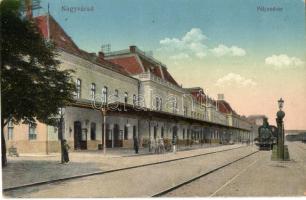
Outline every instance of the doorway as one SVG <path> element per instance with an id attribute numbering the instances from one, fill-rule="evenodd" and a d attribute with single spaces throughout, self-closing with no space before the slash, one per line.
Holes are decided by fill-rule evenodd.
<path id="1" fill-rule="evenodd" d="M 120 133 L 120 129 L 118 124 L 115 124 L 113 129 L 114 139 L 114 147 L 122 147 L 122 133 Z"/>
<path id="2" fill-rule="evenodd" d="M 75 121 L 74 124 L 74 148 L 75 150 L 82 149 L 80 150 L 87 149 L 87 134 L 86 129 L 82 130 L 81 122 L 79 121 Z"/>
<path id="3" fill-rule="evenodd" d="M 175 136 L 178 140 L 177 135 L 177 129 L 178 129 L 176 125 L 175 127 L 174 125 L 172 134 L 172 138 L 173 140 Z"/>
<path id="4" fill-rule="evenodd" d="M 136 130 L 136 126 L 133 126 L 133 139 L 137 137 Z"/>

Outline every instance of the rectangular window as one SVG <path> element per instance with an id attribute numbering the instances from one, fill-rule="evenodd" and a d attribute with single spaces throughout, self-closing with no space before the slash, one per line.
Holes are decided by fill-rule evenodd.
<path id="1" fill-rule="evenodd" d="M 96 85 L 97 84 L 93 83 L 91 85 L 91 98 L 94 99 L 95 99 L 96 93 Z"/>
<path id="2" fill-rule="evenodd" d="M 29 140 L 36 140 L 37 139 L 36 128 L 34 124 L 29 124 Z"/>
<path id="3" fill-rule="evenodd" d="M 76 91 L 77 89 L 76 94 L 76 98 L 79 98 L 77 99 L 81 98 L 81 79 L 77 79 L 76 84 Z"/>
<path id="4" fill-rule="evenodd" d="M 119 92 L 116 88 L 115 91 L 114 97 L 115 95 L 115 97 L 119 97 Z"/>
<path id="5" fill-rule="evenodd" d="M 12 121 L 9 121 L 8 124 L 8 138 L 7 136 L 8 140 L 12 140 L 13 138 L 13 129 L 14 127 Z"/>

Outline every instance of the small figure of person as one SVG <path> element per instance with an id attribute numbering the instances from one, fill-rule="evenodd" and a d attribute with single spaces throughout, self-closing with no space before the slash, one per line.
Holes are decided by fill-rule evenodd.
<path id="1" fill-rule="evenodd" d="M 69 161 L 69 152 L 70 146 L 68 145 L 66 140 L 63 140 L 63 161 L 64 163 L 68 163 Z"/>
<path id="2" fill-rule="evenodd" d="M 138 138 L 136 137 L 134 137 L 134 149 L 136 154 L 138 154 L 139 149 L 139 145 Z"/>
<path id="3" fill-rule="evenodd" d="M 156 148 L 155 149 L 155 153 L 159 154 L 160 152 L 160 139 L 159 136 L 156 140 L 155 138 Z"/>
<path id="4" fill-rule="evenodd" d="M 176 135 L 174 135 L 172 143 L 173 145 L 173 153 L 175 154 L 176 153 L 176 149 L 177 139 Z"/>
<path id="5" fill-rule="evenodd" d="M 155 149 L 156 143 L 153 137 L 151 135 L 150 140 L 150 146 L 149 150 L 151 153 L 151 151 L 155 152 Z"/>
<path id="6" fill-rule="evenodd" d="M 162 136 L 160 139 L 160 143 L 159 141 L 160 145 L 160 153 L 164 153 L 165 149 L 164 140 Z"/>

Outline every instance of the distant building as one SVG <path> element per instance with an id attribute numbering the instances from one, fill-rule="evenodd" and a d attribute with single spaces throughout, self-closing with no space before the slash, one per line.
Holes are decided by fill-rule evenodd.
<path id="1" fill-rule="evenodd" d="M 252 134 L 250 134 L 254 136 L 253 140 L 254 139 L 258 137 L 258 128 L 263 125 L 264 118 L 267 118 L 267 116 L 263 115 L 251 115 L 247 117 L 247 119 L 252 125 Z"/>

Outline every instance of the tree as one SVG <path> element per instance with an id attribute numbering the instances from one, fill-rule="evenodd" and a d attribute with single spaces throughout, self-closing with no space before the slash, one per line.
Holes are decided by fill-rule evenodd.
<path id="1" fill-rule="evenodd" d="M 55 46 L 50 42 L 45 41 L 41 35 L 34 21 L 30 19 L 23 18 L 19 11 L 20 1 L 14 0 L 5 0 L 0 3 L 1 35 L 0 43 L 1 59 L 1 123 L 2 159 L 2 166 L 5 166 L 7 162 L 6 157 L 6 149 L 3 129 L 11 119 L 15 123 L 35 123 L 37 121 L 52 125 L 56 123 L 55 119 L 50 117 L 58 114 L 58 109 L 72 102 L 74 98 L 75 86 L 72 81 L 71 70 L 61 70 L 59 67 L 60 62 L 56 58 L 57 55 Z"/>

